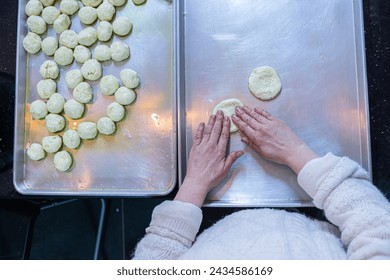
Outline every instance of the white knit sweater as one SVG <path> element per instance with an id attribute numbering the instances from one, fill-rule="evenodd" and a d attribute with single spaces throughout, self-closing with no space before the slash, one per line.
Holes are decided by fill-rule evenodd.
<path id="1" fill-rule="evenodd" d="M 386 198 L 369 182 L 365 171 L 355 162 L 347 158 L 340 158 L 330 154 L 321 158 L 315 159 L 306 164 L 297 177 L 300 186 L 311 196 L 316 207 L 323 209 L 327 218 L 332 224 L 311 219 L 300 214 L 280 210 L 264 209 L 243 210 L 226 217 L 196 237 L 202 220 L 202 210 L 192 204 L 176 201 L 165 201 L 154 209 L 150 225 L 146 230 L 146 235 L 138 244 L 134 254 L 134 259 L 390 259 L 390 205 Z"/>

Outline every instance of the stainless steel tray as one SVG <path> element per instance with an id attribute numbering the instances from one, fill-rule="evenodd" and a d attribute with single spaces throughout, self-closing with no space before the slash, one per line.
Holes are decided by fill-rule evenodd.
<path id="1" fill-rule="evenodd" d="M 137 90 L 137 99 L 135 103 L 126 107 L 127 114 L 126 119 L 118 123 L 116 135 L 112 136 L 100 136 L 95 140 L 85 141 L 79 150 L 69 150 L 73 156 L 75 164 L 71 172 L 57 172 L 53 164 L 53 155 L 48 155 L 43 161 L 35 162 L 27 159 L 25 150 L 32 142 L 40 142 L 43 136 L 49 135 L 43 121 L 32 120 L 29 110 L 29 104 L 38 98 L 36 84 L 40 80 L 39 67 L 48 58 L 41 52 L 37 55 L 27 55 L 22 46 L 22 41 L 27 32 L 26 17 L 24 10 L 26 0 L 19 0 L 17 66 L 15 148 L 14 165 L 14 183 L 17 190 L 24 194 L 55 195 L 122 196 L 164 195 L 170 192 L 176 184 L 177 156 L 176 103 L 174 47 L 175 8 L 171 1 L 159 0 L 148 0 L 146 4 L 137 7 L 129 0 L 124 8 L 117 8 L 117 15 L 127 15 L 133 23 L 133 33 L 124 39 L 131 49 L 131 58 L 123 63 L 103 62 L 103 75 L 112 74 L 119 78 L 119 71 L 124 68 L 131 68 L 137 71 L 141 78 L 141 85 Z M 103 97 L 96 82 L 92 83 L 94 87 L 94 103 L 88 105 L 88 113 L 85 118 L 76 121 L 68 120 L 68 126 L 73 127 L 85 120 L 97 121 L 99 117 L 104 116 L 107 105 L 115 100 L 111 97 Z M 71 97 L 72 92 L 67 88 L 64 77 L 65 71 L 82 66 L 75 62 L 69 67 L 62 67 L 58 81 L 58 91 L 67 99 Z M 76 16 L 72 16 L 72 29 L 78 32 L 83 27 Z M 54 30 L 50 27 L 48 34 L 55 36 Z M 119 39 L 113 35 L 111 42 Z M 56 1 L 57 7 L 60 1 Z"/>
<path id="2" fill-rule="evenodd" d="M 181 180 L 185 172 L 185 161 L 191 146 L 193 136 L 199 123 L 207 120 L 214 106 L 223 99 L 237 97 L 246 104 L 263 108 L 282 119 L 320 155 L 331 152 L 337 155 L 346 155 L 358 162 L 371 173 L 369 130 L 362 7 L 362 0 L 301 1 L 289 0 L 232 0 L 198 1 L 186 0 L 178 11 L 181 22 L 182 46 L 179 63 L 182 69 L 179 81 L 182 90 L 180 102 L 182 108 L 179 120 L 183 135 L 181 151 Z M 287 168 L 262 159 L 240 141 L 240 134 L 232 134 L 230 150 L 244 149 L 246 154 L 235 163 L 227 179 L 209 195 L 206 205 L 215 206 L 274 206 L 291 207 L 312 205 L 310 197 L 298 186 L 295 174 Z M 275 67 L 280 75 L 283 87 L 281 94 L 274 101 L 262 102 L 251 95 L 246 84 L 253 68 L 264 65 Z"/>

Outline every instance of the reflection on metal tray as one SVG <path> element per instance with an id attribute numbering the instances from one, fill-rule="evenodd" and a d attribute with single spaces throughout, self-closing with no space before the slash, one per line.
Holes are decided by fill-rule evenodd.
<path id="1" fill-rule="evenodd" d="M 320 155 L 330 152 L 348 156 L 370 171 L 368 112 L 365 65 L 362 2 L 355 0 L 309 1 L 277 0 L 237 0 L 193 1 L 187 0 L 180 8 L 182 19 L 181 30 L 184 34 L 183 49 L 181 53 L 181 63 L 184 70 L 181 74 L 182 87 L 185 91 L 185 100 L 179 100 L 185 107 L 186 116 L 181 111 L 181 123 L 185 136 L 187 156 L 194 136 L 198 123 L 207 119 L 216 103 L 228 98 L 239 98 L 246 104 L 263 108 L 282 119 Z M 298 186 L 295 174 L 287 168 L 262 159 L 240 141 L 240 134 L 232 134 L 230 150 L 244 149 L 246 154 L 234 164 L 228 178 L 208 196 L 207 204 L 213 206 L 275 206 L 290 207 L 312 205 L 310 197 Z M 268 65 L 277 69 L 283 84 L 282 92 L 275 100 L 264 102 L 257 99 L 249 92 L 247 84 L 249 76 L 254 67 Z M 186 156 L 182 156 L 184 166 Z"/>
<path id="2" fill-rule="evenodd" d="M 122 196 L 163 195 L 171 191 L 176 183 L 177 150 L 176 145 L 176 103 L 174 77 L 175 73 L 174 64 L 174 7 L 170 1 L 148 0 L 144 5 L 136 6 L 130 1 L 123 7 L 117 8 L 117 16 L 127 15 L 133 23 L 133 30 L 130 36 L 119 38 L 115 35 L 108 43 L 96 43 L 91 48 L 92 52 L 97 44 L 109 44 L 117 40 L 123 40 L 130 46 L 131 58 L 120 63 L 110 61 L 103 63 L 103 75 L 112 74 L 119 78 L 119 71 L 124 68 L 132 68 L 141 76 L 141 84 L 137 91 L 137 99 L 135 103 L 126 107 L 126 118 L 117 124 L 117 130 L 114 136 L 99 135 L 96 140 L 84 140 L 79 150 L 68 150 L 72 155 L 75 163 L 71 172 L 57 172 L 53 164 L 53 155 L 48 155 L 43 161 L 35 162 L 27 159 L 25 149 L 29 144 L 41 141 L 42 137 L 50 134 L 46 130 L 44 120 L 32 120 L 29 110 L 30 103 L 39 98 L 36 89 L 36 85 L 40 79 L 39 67 L 48 57 L 41 52 L 36 55 L 26 55 L 22 45 L 22 41 L 27 32 L 26 19 L 24 8 L 27 0 L 19 0 L 18 50 L 17 61 L 15 150 L 14 171 L 14 183 L 18 191 L 24 194 L 55 195 Z M 67 119 L 68 127 L 73 128 L 83 121 L 95 121 L 105 115 L 107 105 L 115 100 L 112 96 L 104 96 L 100 93 L 98 82 L 92 82 L 94 95 L 93 104 L 88 104 L 87 115 L 78 121 Z M 71 98 L 72 92 L 67 87 L 65 81 L 65 73 L 71 69 L 80 68 L 80 64 L 74 62 L 70 67 L 61 67 L 58 90 L 67 99 Z M 86 27 L 80 23 L 77 15 L 73 15 L 71 28 L 77 32 Z M 51 26 L 48 32 L 48 36 L 57 36 Z M 98 20 L 93 26 L 97 26 Z"/>

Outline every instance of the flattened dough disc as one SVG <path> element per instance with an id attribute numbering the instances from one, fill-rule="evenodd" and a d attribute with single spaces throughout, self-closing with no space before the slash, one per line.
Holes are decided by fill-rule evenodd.
<path id="1" fill-rule="evenodd" d="M 270 100 L 276 97 L 280 92 L 282 87 L 280 79 L 278 74 L 274 68 L 267 66 L 263 66 L 254 69 L 249 77 L 249 88 L 252 94 L 258 98 L 262 100 Z"/>
<path id="2" fill-rule="evenodd" d="M 224 100 L 215 106 L 213 110 L 213 114 L 216 114 L 218 110 L 221 110 L 224 114 L 226 116 L 230 118 L 234 113 L 235 115 L 235 107 L 240 106 L 244 106 L 243 102 L 237 99 L 228 99 Z M 238 131 L 238 129 L 236 125 L 231 121 L 230 132 L 231 133 Z"/>

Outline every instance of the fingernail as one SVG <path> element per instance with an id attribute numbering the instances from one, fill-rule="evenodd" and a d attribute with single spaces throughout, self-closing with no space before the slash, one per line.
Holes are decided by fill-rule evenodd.
<path id="1" fill-rule="evenodd" d="M 237 117 L 234 113 L 231 117 L 231 118 L 236 119 Z"/>
<path id="2" fill-rule="evenodd" d="M 250 108 L 245 105 L 243 107 L 244 110 L 250 110 Z"/>
<path id="3" fill-rule="evenodd" d="M 217 113 L 218 115 L 222 115 L 220 114 L 224 113 L 220 110 L 218 110 Z"/>
<path id="4" fill-rule="evenodd" d="M 224 119 L 226 123 L 229 123 L 230 120 L 228 116 L 227 118 L 225 115 Z"/>
<path id="5" fill-rule="evenodd" d="M 243 151 L 238 151 L 237 153 L 237 157 L 241 157 L 244 153 Z"/>
<path id="6" fill-rule="evenodd" d="M 236 109 L 235 107 L 236 112 L 242 112 L 242 108 L 237 106 Z"/>

